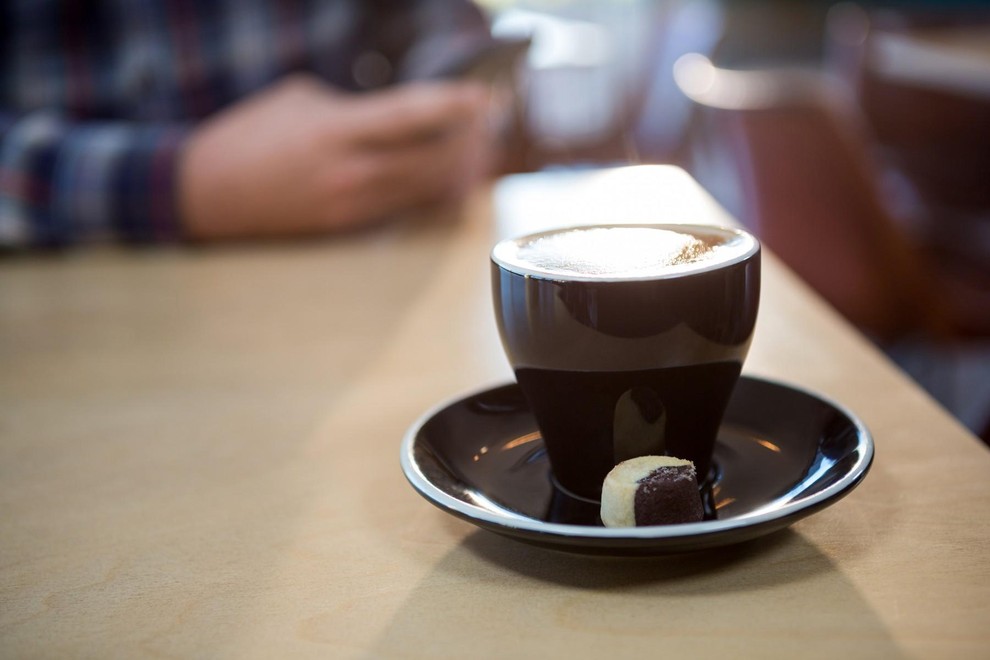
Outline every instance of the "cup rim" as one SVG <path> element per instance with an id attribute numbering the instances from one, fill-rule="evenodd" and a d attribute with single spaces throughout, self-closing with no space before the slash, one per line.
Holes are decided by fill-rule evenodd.
<path id="1" fill-rule="evenodd" d="M 490 255 L 490 260 L 502 270 L 525 277 L 558 282 L 582 282 L 599 283 L 665 280 L 688 277 L 728 267 L 748 260 L 761 251 L 761 244 L 758 238 L 750 232 L 735 226 L 714 224 L 665 222 L 667 223 L 598 223 L 567 225 L 502 239 L 493 246 Z M 595 228 L 648 228 L 673 230 L 686 229 L 719 234 L 736 236 L 752 243 L 749 249 L 723 261 L 717 261 L 687 270 L 639 275 L 631 274 L 607 276 L 578 274 L 568 274 L 512 262 L 499 255 L 504 246 L 515 245 L 550 235 L 569 231 Z"/>

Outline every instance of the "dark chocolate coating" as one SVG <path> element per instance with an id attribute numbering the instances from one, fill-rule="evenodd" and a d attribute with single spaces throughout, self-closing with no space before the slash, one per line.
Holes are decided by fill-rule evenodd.
<path id="1" fill-rule="evenodd" d="M 635 525 L 641 526 L 697 522 L 703 519 L 704 511 L 693 468 L 685 466 L 666 466 L 658 468 L 639 481 L 634 500 Z"/>

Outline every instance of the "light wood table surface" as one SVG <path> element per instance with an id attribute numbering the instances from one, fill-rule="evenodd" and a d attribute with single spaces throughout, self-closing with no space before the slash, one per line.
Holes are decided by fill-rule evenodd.
<path id="1" fill-rule="evenodd" d="M 877 458 L 865 482 L 845 499 L 781 532 L 741 546 L 666 558 L 593 558 L 535 548 L 477 529 L 432 507 L 408 486 L 399 468 L 398 447 L 405 429 L 437 402 L 511 378 L 497 338 L 489 296 L 488 251 L 496 238 L 524 228 L 594 219 L 731 221 L 680 169 L 656 167 L 582 174 L 526 175 L 505 180 L 492 193 L 479 194 L 457 221 L 405 224 L 358 235 L 300 245 L 139 252 L 87 250 L 56 258 L 31 257 L 0 260 L 0 657 L 174 658 L 403 657 L 415 658 L 532 657 L 978 658 L 990 653 L 990 453 L 767 254 L 761 316 L 746 372 L 792 382 L 840 401 L 861 416 L 876 438 Z"/>

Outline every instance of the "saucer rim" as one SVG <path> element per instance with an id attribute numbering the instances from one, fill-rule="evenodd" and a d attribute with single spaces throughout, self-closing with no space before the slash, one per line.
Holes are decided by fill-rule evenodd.
<path id="1" fill-rule="evenodd" d="M 407 428 L 400 446 L 400 463 L 405 477 L 420 495 L 441 509 L 474 523 L 483 523 L 489 529 L 500 528 L 502 532 L 558 537 L 569 540 L 584 539 L 591 541 L 636 541 L 689 539 L 775 525 L 783 526 L 813 513 L 831 501 L 845 495 L 861 482 L 871 467 L 875 454 L 875 445 L 872 435 L 860 418 L 844 405 L 827 396 L 806 387 L 770 378 L 743 374 L 740 378 L 795 391 L 816 399 L 840 412 L 855 426 L 861 452 L 858 459 L 841 478 L 815 494 L 796 502 L 790 502 L 766 511 L 759 509 L 732 518 L 671 525 L 613 528 L 545 522 L 506 510 L 500 515 L 454 497 L 439 488 L 425 476 L 413 458 L 414 441 L 426 423 L 447 408 L 460 402 L 506 386 L 519 386 L 515 381 L 503 381 L 446 398 L 423 413 Z"/>

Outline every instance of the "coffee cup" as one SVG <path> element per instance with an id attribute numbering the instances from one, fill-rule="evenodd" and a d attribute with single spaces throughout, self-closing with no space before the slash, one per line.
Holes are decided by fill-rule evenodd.
<path id="1" fill-rule="evenodd" d="M 703 225 L 640 224 L 569 227 L 500 241 L 491 252 L 492 285 L 496 320 L 504 349 L 543 438 L 556 485 L 570 495 L 597 501 L 605 475 L 619 462 L 640 455 L 670 455 L 694 461 L 701 482 L 711 477 L 713 450 L 721 420 L 749 349 L 757 316 L 760 286 L 760 244 L 756 238 L 741 229 Z"/>

